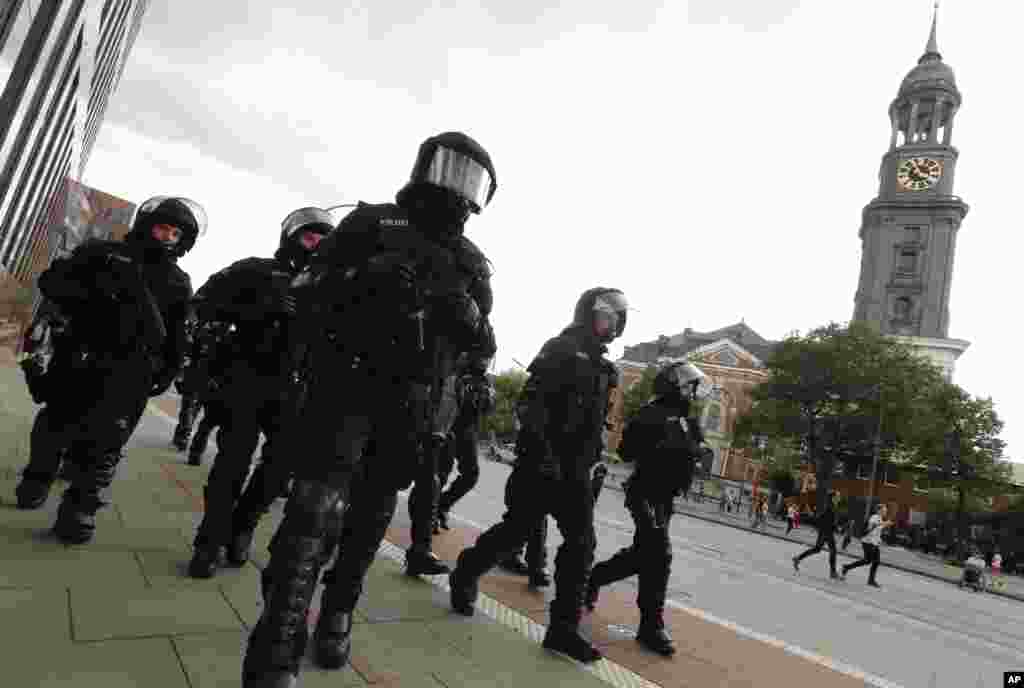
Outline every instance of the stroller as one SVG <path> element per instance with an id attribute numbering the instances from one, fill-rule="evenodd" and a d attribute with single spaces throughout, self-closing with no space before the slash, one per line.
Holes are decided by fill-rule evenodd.
<path id="1" fill-rule="evenodd" d="M 977 592 L 984 592 L 990 587 L 991 583 L 986 571 L 986 565 L 985 560 L 975 553 L 969 557 L 965 563 L 964 570 L 959 585 L 960 588 L 968 587 Z"/>

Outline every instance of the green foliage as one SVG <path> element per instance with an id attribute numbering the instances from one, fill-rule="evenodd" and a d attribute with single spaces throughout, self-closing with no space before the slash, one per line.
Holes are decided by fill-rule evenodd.
<path id="1" fill-rule="evenodd" d="M 796 450 L 816 465 L 820 502 L 829 488 L 837 459 L 851 469 L 871 461 L 881 414 L 880 460 L 922 468 L 943 466 L 945 433 L 958 425 L 962 430 L 961 453 L 964 462 L 977 468 L 977 491 L 986 480 L 1005 479 L 1008 469 L 1000 460 L 1004 444 L 997 436 L 1003 427 L 990 400 L 976 399 L 946 380 L 937 368 L 901 342 L 882 336 L 866 324 L 854 323 L 845 328 L 833 323 L 800 336 L 797 332 L 783 340 L 766 362 L 771 379 L 753 390 L 753 407 L 737 421 L 733 446 L 752 447 L 755 435 L 767 435 L 772 448 Z M 965 490 L 972 481 L 958 481 Z"/>
<path id="2" fill-rule="evenodd" d="M 643 372 L 640 379 L 623 392 L 623 426 L 630 421 L 640 408 L 648 402 L 653 395 L 653 384 L 658 368 L 652 365 L 646 368 Z"/>
<path id="3" fill-rule="evenodd" d="M 1024 513 L 1024 495 L 1017 495 L 1009 500 L 1007 511 L 1015 513 Z"/>
<path id="4" fill-rule="evenodd" d="M 783 495 L 783 497 L 789 497 L 797 494 L 798 488 L 796 478 L 790 470 L 780 467 L 776 467 L 771 470 L 768 476 L 768 481 L 772 488 Z"/>
<path id="5" fill-rule="evenodd" d="M 511 369 L 498 374 L 495 378 L 494 382 L 496 393 L 495 411 L 483 420 L 483 430 L 486 435 L 493 435 L 504 438 L 513 438 L 516 432 L 515 404 L 528 376 L 525 371 Z"/>

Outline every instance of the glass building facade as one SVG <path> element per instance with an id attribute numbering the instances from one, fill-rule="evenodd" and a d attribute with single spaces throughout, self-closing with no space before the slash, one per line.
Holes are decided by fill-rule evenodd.
<path id="1" fill-rule="evenodd" d="M 61 227 L 67 198 L 82 175 L 111 96 L 118 83 L 148 4 L 148 0 L 0 0 L 0 195 L 0 279 L 29 285 L 64 246 L 65 236 L 52 236 L 50 227 Z"/>

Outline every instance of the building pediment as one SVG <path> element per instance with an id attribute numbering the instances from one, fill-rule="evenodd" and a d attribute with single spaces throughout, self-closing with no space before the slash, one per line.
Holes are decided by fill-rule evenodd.
<path id="1" fill-rule="evenodd" d="M 680 360 L 692 360 L 696 362 L 733 368 L 763 369 L 765 366 L 762 360 L 757 356 L 731 339 L 725 337 L 698 347 L 682 357 L 659 357 L 658 363 Z"/>

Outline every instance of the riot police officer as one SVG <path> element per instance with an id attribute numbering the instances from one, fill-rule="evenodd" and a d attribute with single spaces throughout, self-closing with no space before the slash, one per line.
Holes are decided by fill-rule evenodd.
<path id="1" fill-rule="evenodd" d="M 194 541 L 194 553 L 188 569 L 191 578 L 209 578 L 217 572 L 221 548 L 226 546 L 229 563 L 241 567 L 249 558 L 253 534 L 259 520 L 282 491 L 291 473 L 281 459 L 281 433 L 294 409 L 290 404 L 289 393 L 292 371 L 290 322 L 295 312 L 294 298 L 289 294 L 290 282 L 306 265 L 314 250 L 333 227 L 329 213 L 318 208 L 302 208 L 291 213 L 283 220 L 278 249 L 271 259 L 251 257 L 237 262 L 212 276 L 195 297 L 201 318 L 232 323 L 237 329 L 232 338 L 232 360 L 217 398 L 224 416 L 217 438 L 218 450 L 204 490 L 205 511 Z M 266 436 L 260 465 L 242 493 L 261 432 Z"/>
<path id="2" fill-rule="evenodd" d="M 359 204 L 321 245 L 310 268 L 296 280 L 293 291 L 300 305 L 312 375 L 305 406 L 295 427 L 304 449 L 283 519 L 270 545 L 271 559 L 263 574 L 264 609 L 250 637 L 243 666 L 244 687 L 293 686 L 306 643 L 306 617 L 327 541 L 339 513 L 345 512 L 339 556 L 326 583 L 314 638 L 317 664 L 338 669 L 349 661 L 353 611 L 361 593 L 363 581 L 394 513 L 398 490 L 408 487 L 435 437 L 448 433 L 453 416 L 455 363 L 460 353 L 479 350 L 481 357 L 494 355 L 493 333 L 487 321 L 492 302 L 488 264 L 482 252 L 463 235 L 464 223 L 491 200 L 497 184 L 489 153 L 464 133 L 448 132 L 429 138 L 421 146 L 409 180 L 392 204 Z"/>
<path id="3" fill-rule="evenodd" d="M 451 445 L 449 454 L 458 470 L 458 475 L 451 485 L 442 491 L 438 503 L 438 519 L 440 527 L 448 529 L 448 514 L 451 508 L 477 484 L 480 474 L 478 450 L 480 423 L 483 418 L 494 411 L 496 399 L 495 389 L 486 376 L 489 360 L 471 359 L 467 356 L 461 363 L 462 372 L 457 381 L 457 397 L 459 401 L 459 411 L 450 436 Z M 442 473 L 441 486 L 445 486 L 452 468 L 450 463 Z"/>
<path id="4" fill-rule="evenodd" d="M 38 289 L 69 318 L 69 328 L 47 376 L 61 392 L 48 394 L 33 431 L 32 443 L 49 453 L 55 447 L 66 447 L 70 461 L 70 485 L 63 495 L 53 532 L 65 543 L 82 544 L 93 538 L 96 512 L 107 503 L 106 496 L 124 447 L 144 412 L 148 398 L 165 392 L 179 372 L 184 354 L 185 322 L 192 290 L 188 275 L 176 265 L 176 259 L 191 249 L 208 224 L 202 207 L 183 197 L 158 196 L 145 201 L 137 209 L 125 242 L 90 240 L 75 249 L 67 258 L 58 259 L 39 276 Z M 30 502 L 45 498 L 54 476 L 36 472 L 33 456 L 19 486 L 19 501 Z"/>
<path id="5" fill-rule="evenodd" d="M 188 449 L 188 465 L 200 466 L 208 443 L 209 437 L 213 430 L 221 425 L 224 414 L 217 392 L 223 387 L 224 382 L 223 378 L 231 361 L 230 343 L 228 339 L 233 327 L 229 322 L 197 322 L 195 341 L 191 361 L 185 372 L 185 384 L 196 391 L 198 406 L 196 417 L 201 413 L 201 419 Z"/>
<path id="6" fill-rule="evenodd" d="M 604 356 L 607 344 L 623 334 L 628 308 L 623 294 L 617 289 L 596 288 L 585 291 L 577 302 L 572 324 L 545 344 L 528 369 L 530 374 L 519 401 L 522 428 L 518 437 L 517 460 L 513 470 L 521 472 L 521 480 L 512 489 L 523 493 L 512 495 L 510 509 L 503 521 L 481 535 L 474 546 L 464 549 L 450 578 L 452 608 L 465 615 L 473 615 L 479 579 L 505 554 L 519 549 L 539 517 L 548 512 L 555 518 L 564 540 L 557 553 L 555 575 L 556 593 L 550 607 L 550 621 L 543 646 L 587 663 L 601 658 L 600 653 L 578 633 L 583 596 L 593 560 L 595 541 L 591 471 L 599 455 L 612 388 L 617 384 L 618 374 L 613 364 Z"/>
<path id="7" fill-rule="evenodd" d="M 641 409 L 626 426 L 619 452 L 625 461 L 636 463 L 635 471 L 625 485 L 626 504 L 636 525 L 632 545 L 594 567 L 585 597 L 588 607 L 594 609 L 600 587 L 639 573 L 639 590 L 637 602 L 642 615 L 636 639 L 646 647 L 664 656 L 671 656 L 675 651 L 673 641 L 665 629 L 663 614 L 672 558 L 669 528 L 674 498 L 689 489 L 703 436 L 696 419 L 690 417 L 691 400 L 704 396 L 709 388 L 703 373 L 691 363 L 674 363 L 661 368 L 653 383 L 655 398 Z"/>

